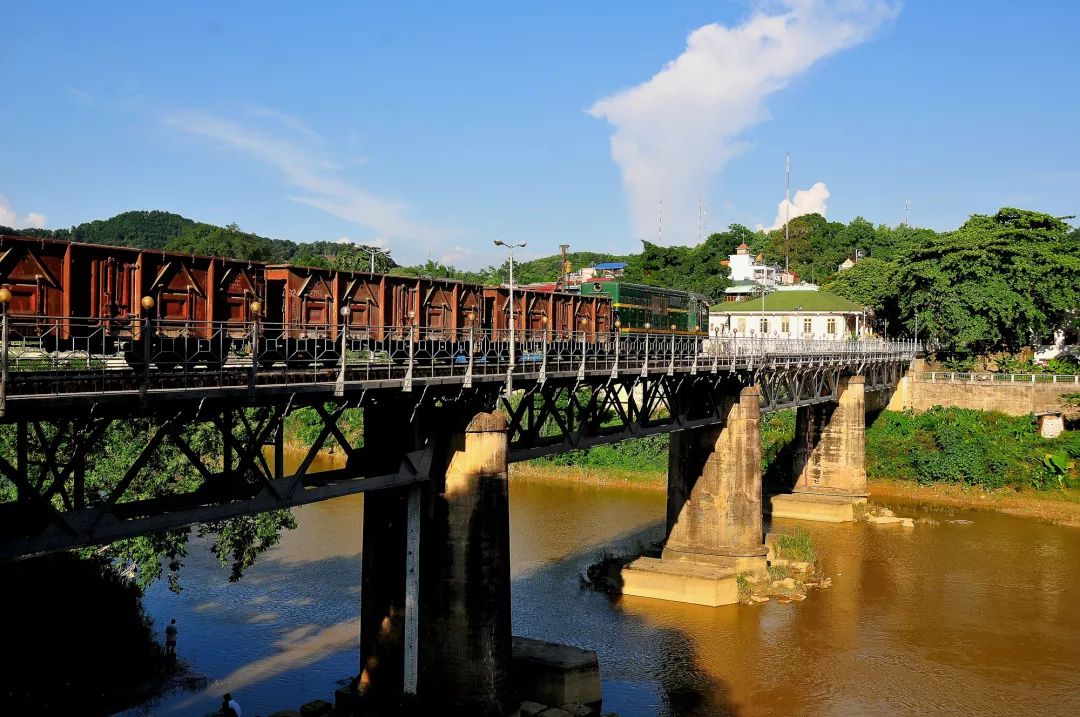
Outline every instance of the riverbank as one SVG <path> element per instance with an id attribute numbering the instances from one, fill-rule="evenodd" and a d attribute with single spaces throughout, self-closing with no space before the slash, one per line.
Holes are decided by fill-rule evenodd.
<path id="1" fill-rule="evenodd" d="M 1005 489 L 989 491 L 980 488 L 954 484 L 938 484 L 924 485 L 911 481 L 873 479 L 868 482 L 870 498 L 886 501 L 892 499 L 928 504 L 947 508 L 985 510 L 1072 527 L 1080 527 L 1080 491 L 1067 489 L 1042 491 Z M 667 474 L 656 471 L 636 472 L 622 469 L 576 466 L 540 466 L 525 463 L 511 466 L 511 480 L 524 482 L 547 483 L 585 487 L 611 487 L 662 492 L 666 490 Z"/>
<path id="2" fill-rule="evenodd" d="M 573 487 L 604 487 L 637 489 L 651 491 L 665 491 L 667 483 L 667 473 L 660 471 L 638 471 L 613 467 L 604 467 L 573 465 L 568 466 L 547 464 L 525 463 L 510 464 L 510 479 L 519 482 L 556 483 Z"/>
<path id="3" fill-rule="evenodd" d="M 881 501 L 895 499 L 957 509 L 984 510 L 1037 520 L 1069 527 L 1080 527 L 1080 491 L 1067 489 L 1042 491 L 1002 489 L 991 491 L 955 484 L 943 484 L 923 485 L 908 481 L 876 479 L 868 482 L 871 498 Z"/>

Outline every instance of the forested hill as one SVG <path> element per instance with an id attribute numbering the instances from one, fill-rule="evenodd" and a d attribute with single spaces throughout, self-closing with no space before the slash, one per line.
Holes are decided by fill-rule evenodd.
<path id="1" fill-rule="evenodd" d="M 161 211 L 128 211 L 107 219 L 87 222 L 71 228 L 54 230 L 32 229 L 16 230 L 0 226 L 0 233 L 18 234 L 97 244 L 154 249 L 246 259 L 348 268 L 367 268 L 370 257 L 363 246 L 324 241 L 303 243 L 282 239 L 273 239 L 242 231 L 236 224 L 222 227 L 192 220 L 177 214 Z M 386 256 L 378 256 L 377 268 L 384 271 L 398 266 Z"/>

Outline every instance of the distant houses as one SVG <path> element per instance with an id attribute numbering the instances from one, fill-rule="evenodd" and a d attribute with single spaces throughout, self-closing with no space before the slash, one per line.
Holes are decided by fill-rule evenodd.
<path id="1" fill-rule="evenodd" d="M 729 269 L 732 285 L 725 290 L 726 299 L 732 301 L 746 300 L 755 296 L 760 296 L 763 290 L 767 292 L 796 290 L 809 291 L 816 291 L 818 286 L 803 282 L 796 272 L 783 270 L 778 267 L 764 264 L 762 255 L 752 256 L 748 244 L 742 243 L 736 249 L 736 253 L 729 256 L 727 260 L 722 262 L 722 266 Z"/>

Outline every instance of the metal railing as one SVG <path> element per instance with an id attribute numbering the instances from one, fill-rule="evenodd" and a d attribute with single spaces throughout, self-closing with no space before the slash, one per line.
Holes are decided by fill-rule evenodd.
<path id="1" fill-rule="evenodd" d="M 657 332 L 622 333 L 544 329 L 514 331 L 516 357 L 511 365 L 509 330 L 404 326 L 380 327 L 282 324 L 271 322 L 209 322 L 138 319 L 122 321 L 57 317 L 11 317 L 4 322 L 0 409 L 5 397 L 100 393 L 239 386 L 285 386 L 305 384 L 334 384 L 339 392 L 350 382 L 397 382 L 407 392 L 417 378 L 450 378 L 468 386 L 478 376 L 545 378 L 555 374 L 623 373 L 700 372 L 815 364 L 863 365 L 874 362 L 911 360 L 918 348 L 913 342 L 872 340 L 790 339 L 728 335 L 709 337 Z"/>
<path id="2" fill-rule="evenodd" d="M 1060 374 L 1015 374 L 980 372 L 921 372 L 913 375 L 916 381 L 931 383 L 962 383 L 987 384 L 1031 384 L 1036 383 L 1069 384 L 1080 385 L 1080 375 Z"/>

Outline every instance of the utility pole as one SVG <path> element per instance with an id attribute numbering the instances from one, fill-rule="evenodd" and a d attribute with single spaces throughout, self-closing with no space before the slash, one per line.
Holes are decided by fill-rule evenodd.
<path id="1" fill-rule="evenodd" d="M 699 245 L 702 241 L 702 200 L 701 195 L 699 195 L 698 214 L 698 238 L 697 242 Z"/>
<path id="2" fill-rule="evenodd" d="M 568 287 L 569 275 L 571 269 L 568 259 L 568 250 L 570 246 L 569 244 L 560 244 L 561 266 L 561 282 L 564 289 L 567 285 Z"/>
<path id="3" fill-rule="evenodd" d="M 790 210 L 790 153 L 786 153 L 786 178 L 785 201 L 785 273 L 789 273 L 789 259 L 790 245 L 789 232 Z"/>
<path id="4" fill-rule="evenodd" d="M 662 245 L 662 228 L 663 206 L 662 197 L 659 201 L 658 218 L 658 228 L 657 243 Z"/>

